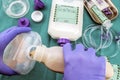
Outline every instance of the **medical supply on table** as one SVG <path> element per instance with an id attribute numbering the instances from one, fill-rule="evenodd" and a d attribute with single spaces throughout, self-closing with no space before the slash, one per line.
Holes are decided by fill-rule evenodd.
<path id="1" fill-rule="evenodd" d="M 35 22 L 41 22 L 43 18 L 43 13 L 40 11 L 34 11 L 31 15 L 32 20 Z"/>
<path id="2" fill-rule="evenodd" d="M 4 52 L 3 59 L 4 63 L 9 67 L 20 74 L 26 74 L 28 73 L 33 69 L 35 62 L 36 61 L 44 63 L 48 68 L 54 71 L 63 73 L 64 71 L 64 62 L 63 51 L 63 47 L 57 46 L 52 47 L 48 48 L 44 45 L 42 44 L 40 36 L 35 32 L 31 32 L 27 33 L 23 33 L 14 38 L 8 45 L 5 50 Z M 110 64 L 111 63 L 106 62 L 106 77 L 111 77 L 112 73 L 112 68 Z"/>
<path id="3" fill-rule="evenodd" d="M 64 71 L 64 60 L 62 52 L 63 53 L 62 47 L 56 46 L 48 48 L 44 45 L 42 45 L 35 47 L 31 47 L 30 51 L 28 55 L 29 59 L 37 61 L 43 63 L 50 69 L 54 71 L 63 73 Z"/>
<path id="4" fill-rule="evenodd" d="M 93 11 L 91 12 L 95 14 L 95 15 L 103 25 L 103 27 L 105 23 L 105 27 L 109 27 L 107 28 L 111 27 L 111 22 L 102 12 L 97 6 L 98 5 L 95 5 L 93 1 L 89 0 L 91 1 L 88 1 L 86 0 L 88 7 Z"/>
<path id="5" fill-rule="evenodd" d="M 48 32 L 51 37 L 55 39 L 61 40 L 59 44 L 65 44 L 67 39 L 67 43 L 69 39 L 70 42 L 71 41 L 75 41 L 82 36 L 82 32 L 83 20 L 83 11 L 84 5 L 83 0 L 71 0 L 73 1 L 69 0 L 52 0 L 52 4 L 50 16 L 49 23 Z M 64 38 L 65 40 L 63 40 Z"/>
<path id="6" fill-rule="evenodd" d="M 109 7 L 109 4 L 104 0 L 92 0 L 97 6 L 101 11 Z"/>
<path id="7" fill-rule="evenodd" d="M 62 46 L 66 43 L 70 43 L 70 40 L 63 38 L 60 39 L 56 42 L 61 46 Z"/>
<path id="8" fill-rule="evenodd" d="M 30 7 L 29 0 L 2 0 L 3 10 L 4 8 L 5 13 L 9 16 L 13 18 L 18 18 L 23 17 L 26 13 L 27 15 L 27 11 L 28 12 Z"/>
<path id="9" fill-rule="evenodd" d="M 27 57 L 27 55 L 29 52 L 30 48 L 36 46 L 41 45 L 41 39 L 39 35 L 40 34 L 35 33 L 37 32 L 32 32 L 32 31 L 28 33 L 23 33 L 14 38 L 8 45 L 5 49 L 3 57 L 3 60 L 5 64 L 15 71 L 20 74 L 26 74 L 30 72 L 33 68 L 35 64 L 35 61 L 31 60 Z"/>
<path id="10" fill-rule="evenodd" d="M 64 60 L 64 56 L 66 57 L 70 57 L 70 55 L 71 55 L 72 58 L 74 56 L 70 54 L 68 52 L 69 56 L 66 56 L 63 54 L 63 48 L 61 47 L 56 46 L 48 48 L 43 45 L 42 46 L 32 47 L 31 48 L 30 52 L 31 51 L 29 54 L 29 58 L 33 60 L 37 60 L 36 61 L 44 63 L 48 68 L 54 71 L 58 72 L 62 72 L 63 74 L 64 70 L 64 64 L 65 66 Z M 110 64 L 110 63 L 107 62 L 106 65 L 106 77 L 109 78 L 113 75 L 113 70 Z M 73 60 L 77 60 L 75 59 L 71 59 L 70 63 L 71 62 L 73 61 L 74 62 Z M 82 50 L 83 49 L 79 49 L 76 45 L 76 49 Z M 85 51 L 85 48 L 82 53 L 85 52 L 87 53 L 87 51 Z M 65 50 L 69 52 L 69 49 L 64 49 Z M 88 52 L 89 54 L 89 50 L 91 50 L 89 47 Z M 77 58 L 79 57 L 75 57 L 73 58 Z M 81 64 L 80 61 L 79 64 Z M 78 67 L 81 68 L 81 66 Z M 81 52 L 80 50 L 79 52 Z"/>
<path id="11" fill-rule="evenodd" d="M 0 74 L 9 75 L 9 76 L 12 75 L 16 75 L 17 73 L 10 68 L 5 64 L 4 65 L 3 58 L 4 51 L 6 47 L 10 42 L 11 40 L 15 38 L 18 34 L 28 32 L 32 30 L 28 27 L 24 28 L 25 27 L 19 27 L 13 26 L 15 27 L 12 27 L 8 29 L 7 29 L 4 31 L 0 33 Z"/>
<path id="12" fill-rule="evenodd" d="M 33 13 L 32 11 L 31 17 L 34 22 L 41 22 L 43 18 L 43 13 L 40 11 L 38 11 L 42 9 L 46 6 L 45 5 L 41 0 L 34 0 L 34 7 L 35 11 Z"/>
<path id="13" fill-rule="evenodd" d="M 96 49 L 96 51 L 97 53 L 100 49 L 107 48 L 110 46 L 113 40 L 113 36 L 111 30 L 108 30 L 108 31 L 104 29 L 104 27 L 100 25 L 90 25 L 90 27 L 89 25 L 85 31 L 84 31 L 82 39 L 83 44 L 87 47 L 92 47 Z"/>
<path id="14" fill-rule="evenodd" d="M 43 9 L 45 6 L 45 4 L 40 0 L 34 0 L 34 9 L 37 10 Z"/>
<path id="15" fill-rule="evenodd" d="M 98 8 L 107 18 L 111 20 L 115 19 L 118 15 L 118 10 L 114 5 L 111 0 L 88 0 L 88 1 L 86 0 L 84 1 L 85 7 L 94 21 L 97 23 L 101 23 L 100 24 L 102 23 L 96 15 L 96 13 L 95 15 L 91 9 L 91 7 L 89 7 L 88 2 L 89 1 L 92 1 Z"/>
<path id="16" fill-rule="evenodd" d="M 109 6 L 109 4 L 104 0 L 92 0 L 103 13 L 108 17 L 112 17 L 113 15 L 113 13 Z"/>
<path id="17" fill-rule="evenodd" d="M 18 27 L 30 27 L 30 23 L 29 19 L 24 17 L 25 18 L 20 18 L 18 21 Z"/>
<path id="18" fill-rule="evenodd" d="M 104 29 L 104 27 L 99 25 L 98 26 L 92 25 L 90 26 L 84 31 L 82 39 L 83 44 L 88 48 L 91 47 L 95 48 L 98 55 L 104 56 L 108 56 L 107 57 L 112 64 L 120 65 L 120 60 L 119 62 L 120 53 L 119 55 L 120 49 L 120 34 L 118 33 L 114 33 L 116 32 L 110 29 L 108 30 Z M 108 53 L 103 51 L 107 50 L 106 51 L 108 50 L 111 49 Z M 99 51 L 101 52 L 98 52 Z"/>
<path id="19" fill-rule="evenodd" d="M 112 25 L 111 21 L 105 16 L 102 12 L 94 3 L 94 2 L 91 1 L 93 0 L 88 1 L 86 0 L 87 4 L 91 9 L 93 13 L 97 16 L 99 20 L 102 24 L 102 25 L 97 26 L 95 25 L 91 25 L 84 31 L 82 39 L 83 42 L 86 47 L 92 47 L 96 49 L 96 52 L 103 48 L 106 48 L 110 46 L 112 42 L 113 38 L 113 37 L 112 33 L 110 29 Z M 98 32 L 96 33 L 98 38 L 92 36 L 95 34 L 92 34 L 96 32 L 94 31 Z M 99 41 L 96 40 L 99 39 Z"/>
<path id="20" fill-rule="evenodd" d="M 119 57 L 120 55 L 119 53 L 120 49 L 120 43 L 119 36 L 116 37 L 117 33 L 116 35 L 115 32 L 110 28 L 112 25 L 111 21 L 105 16 L 102 12 L 94 3 L 93 1 L 92 3 L 92 0 L 88 1 L 86 1 L 87 5 L 91 8 L 91 12 L 95 14 L 93 15 L 96 15 L 101 22 L 102 25 L 91 25 L 84 31 L 82 39 L 83 43 L 86 47 L 91 47 L 95 48 L 98 55 L 107 56 L 107 57 L 113 65 L 114 64 L 120 65 Z M 106 49 L 112 48 L 111 47 L 111 43 L 113 47 L 114 44 L 114 50 L 112 47 L 113 51 L 112 53 L 112 51 L 108 53 L 104 52 L 106 53 L 101 52 L 104 51 Z M 100 52 L 97 51 L 102 51 Z"/>

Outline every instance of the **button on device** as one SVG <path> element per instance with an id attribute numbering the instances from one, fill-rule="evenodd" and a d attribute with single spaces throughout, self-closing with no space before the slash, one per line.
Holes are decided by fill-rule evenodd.
<path id="1" fill-rule="evenodd" d="M 43 18 L 43 13 L 40 11 L 34 11 L 31 15 L 32 20 L 36 22 L 40 22 Z"/>

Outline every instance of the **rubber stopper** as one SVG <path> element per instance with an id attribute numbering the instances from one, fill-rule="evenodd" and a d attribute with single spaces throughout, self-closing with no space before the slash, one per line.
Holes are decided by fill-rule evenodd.
<path id="1" fill-rule="evenodd" d="M 45 7 L 44 3 L 40 0 L 34 0 L 34 9 L 37 10 L 43 9 Z"/>
<path id="2" fill-rule="evenodd" d="M 30 22 L 28 18 L 20 18 L 18 21 L 18 26 L 21 27 L 29 27 L 30 26 Z"/>
<path id="3" fill-rule="evenodd" d="M 57 43 L 62 47 L 63 46 L 67 43 L 71 43 L 69 42 L 71 41 L 65 38 L 62 38 L 58 39 Z"/>

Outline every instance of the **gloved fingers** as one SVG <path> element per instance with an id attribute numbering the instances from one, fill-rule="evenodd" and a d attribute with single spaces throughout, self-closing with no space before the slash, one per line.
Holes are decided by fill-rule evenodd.
<path id="1" fill-rule="evenodd" d="M 3 33 L 9 33 L 9 32 L 12 32 L 15 31 L 16 32 L 16 30 L 22 31 L 21 30 L 23 31 L 29 30 L 30 29 L 31 30 L 31 28 L 28 27 L 17 27 L 17 26 L 14 26 L 5 30 Z M 22 30 L 22 29 L 25 29 L 25 30 Z M 25 29 L 26 28 L 26 29 Z"/>
<path id="2" fill-rule="evenodd" d="M 96 52 L 94 48 L 88 48 L 86 52 L 91 55 L 94 56 L 96 56 Z"/>
<path id="3" fill-rule="evenodd" d="M 2 34 L 8 33 L 10 31 L 14 28 L 17 26 L 15 26 L 10 28 L 9 28 L 2 32 Z"/>
<path id="4" fill-rule="evenodd" d="M 66 43 L 63 47 L 63 52 L 66 53 L 71 52 L 72 51 L 72 47 L 70 43 Z"/>
<path id="5" fill-rule="evenodd" d="M 27 32 L 31 31 L 31 28 L 27 27 L 14 27 L 12 28 L 8 30 L 7 29 L 7 33 L 5 37 L 8 38 L 4 40 L 6 40 L 6 44 L 8 44 L 12 39 L 18 35 L 18 34 Z"/>
<path id="6" fill-rule="evenodd" d="M 84 48 L 83 44 L 77 44 L 75 50 L 73 51 L 78 52 L 80 53 L 85 50 L 85 46 Z"/>
<path id="7" fill-rule="evenodd" d="M 64 62 L 65 63 L 64 66 L 69 64 L 70 63 L 73 56 L 74 55 L 70 55 L 73 53 L 71 44 L 70 43 L 66 43 L 63 47 L 63 50 Z"/>
<path id="8" fill-rule="evenodd" d="M 70 55 L 72 51 L 72 47 L 70 43 L 68 43 L 63 46 L 63 52 L 65 54 L 63 54 L 66 61 L 67 57 L 69 57 L 69 55 Z"/>
<path id="9" fill-rule="evenodd" d="M 27 27 L 14 27 L 10 28 L 8 31 L 7 29 L 7 33 L 12 34 L 18 34 L 31 31 L 31 28 Z"/>
<path id="10" fill-rule="evenodd" d="M 96 56 L 99 61 L 102 62 L 106 62 L 106 58 L 103 56 Z"/>
<path id="11" fill-rule="evenodd" d="M 99 58 L 97 55 L 95 59 L 98 64 L 95 66 L 102 66 L 98 68 L 101 70 L 105 70 L 103 72 L 104 76 L 106 73 L 106 61 L 105 57 L 101 56 Z"/>
<path id="12" fill-rule="evenodd" d="M 18 73 L 17 73 L 12 70 L 6 70 L 6 69 L 5 67 L 4 71 L 1 71 L 0 69 L 0 74 L 7 75 L 7 76 L 18 75 Z"/>
<path id="13" fill-rule="evenodd" d="M 1 55 L 0 57 L 0 74 L 8 75 L 8 76 L 12 75 L 16 75 L 17 73 L 14 71 L 8 66 L 3 62 L 3 59 Z"/>

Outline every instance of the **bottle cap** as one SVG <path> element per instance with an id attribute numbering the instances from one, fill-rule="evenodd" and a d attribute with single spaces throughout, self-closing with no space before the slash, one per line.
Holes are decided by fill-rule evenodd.
<path id="1" fill-rule="evenodd" d="M 106 8 L 102 10 L 106 15 L 112 15 L 112 12 L 108 9 L 110 8 Z"/>
<path id="2" fill-rule="evenodd" d="M 61 46 L 62 46 L 67 43 L 71 43 L 69 42 L 71 41 L 65 38 L 62 38 L 58 39 L 57 43 Z"/>
<path id="3" fill-rule="evenodd" d="M 43 13 L 40 11 L 34 11 L 31 16 L 32 20 L 36 22 L 40 22 L 43 18 Z"/>
<path id="4" fill-rule="evenodd" d="M 30 26 L 30 22 L 28 18 L 20 18 L 18 21 L 18 26 L 21 27 L 29 27 Z"/>
<path id="5" fill-rule="evenodd" d="M 44 3 L 40 0 L 34 0 L 34 9 L 37 10 L 43 9 L 45 7 Z"/>
<path id="6" fill-rule="evenodd" d="M 33 56 L 33 60 L 35 60 L 41 62 L 43 61 L 43 58 L 46 50 L 46 46 L 42 45 L 38 46 L 37 45 L 35 52 L 35 54 Z"/>

